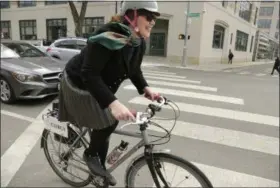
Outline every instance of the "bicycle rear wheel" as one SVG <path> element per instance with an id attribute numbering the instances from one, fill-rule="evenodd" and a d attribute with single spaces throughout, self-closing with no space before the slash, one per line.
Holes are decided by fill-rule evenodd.
<path id="1" fill-rule="evenodd" d="M 166 187 L 163 182 L 166 181 L 168 187 L 197 187 L 197 185 L 193 185 L 193 183 L 199 184 L 200 187 L 211 188 L 213 187 L 211 183 L 205 175 L 195 166 L 189 162 L 179 157 L 170 154 L 162 153 L 153 153 L 152 155 L 154 167 L 157 173 L 158 179 L 160 183 L 161 187 Z M 125 182 L 127 187 L 131 188 L 136 187 L 156 187 L 150 172 L 148 166 L 145 156 L 138 158 L 131 166 L 129 166 L 126 174 L 126 178 Z M 176 173 L 178 170 L 178 166 L 182 169 L 179 174 L 182 177 L 177 176 L 170 171 L 174 168 Z M 140 179 L 138 174 L 142 171 L 144 171 L 144 177 Z M 164 165 L 164 162 L 175 166 L 176 168 L 173 167 L 172 169 L 170 165 Z M 138 185 L 136 182 L 144 183 L 147 185 Z M 167 167 L 168 168 L 162 171 L 162 169 Z M 149 183 L 149 178 L 151 180 Z M 181 183 L 186 182 L 183 184 Z"/>
<path id="2" fill-rule="evenodd" d="M 69 143 L 68 145 L 69 140 L 65 140 L 66 138 L 61 137 L 45 129 L 42 136 L 42 146 L 47 160 L 50 165 L 55 173 L 66 183 L 72 186 L 77 187 L 82 187 L 86 186 L 91 183 L 92 179 L 92 177 L 89 172 L 89 170 L 87 166 L 81 157 L 77 155 L 80 153 L 82 154 L 86 147 L 84 143 L 81 140 L 80 142 L 75 150 L 67 155 L 65 155 L 66 151 L 68 151 L 69 147 Z M 55 141 L 59 143 L 58 149 L 59 147 L 58 151 L 54 151 L 54 154 L 51 154 L 50 151 L 51 145 L 52 143 L 53 146 Z M 74 167 L 75 169 L 80 170 L 81 173 L 75 174 L 73 174 L 73 171 L 69 172 L 67 171 L 70 171 L 70 167 Z M 82 172 L 84 174 L 84 178 L 78 177 Z M 59 159 L 56 163 L 52 156 L 53 156 Z M 79 163 L 77 164 L 82 164 L 82 167 L 74 163 L 75 162 Z M 52 140 L 51 141 L 51 144 L 48 142 L 48 140 Z M 66 148 L 68 149 L 63 149 L 64 146 L 68 147 Z M 71 177 L 67 177 L 66 175 L 71 175 Z M 73 162 L 69 161 L 72 160 Z M 56 150 L 55 147 L 54 150 Z"/>

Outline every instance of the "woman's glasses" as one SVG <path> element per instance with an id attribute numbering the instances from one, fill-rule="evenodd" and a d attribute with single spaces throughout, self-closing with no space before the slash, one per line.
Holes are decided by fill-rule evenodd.
<path id="1" fill-rule="evenodd" d="M 138 15 L 141 16 L 145 17 L 148 22 L 150 22 L 154 20 L 155 22 L 157 18 L 156 15 L 151 12 L 144 10 L 138 10 Z"/>

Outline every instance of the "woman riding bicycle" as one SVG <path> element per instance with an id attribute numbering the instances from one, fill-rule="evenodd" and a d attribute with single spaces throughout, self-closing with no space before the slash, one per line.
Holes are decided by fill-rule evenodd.
<path id="1" fill-rule="evenodd" d="M 129 78 L 135 86 L 140 94 L 151 100 L 157 99 L 159 95 L 150 88 L 142 74 L 141 65 L 146 48 L 144 40 L 150 36 L 151 30 L 155 23 L 156 18 L 160 15 L 158 11 L 158 6 L 156 1 L 150 1 L 128 2 L 124 1 L 122 7 L 121 16 L 114 16 L 111 22 L 96 30 L 93 36 L 89 37 L 86 47 L 79 54 L 75 56 L 67 63 L 61 85 L 59 99 L 59 120 L 73 123 L 82 126 L 92 128 L 91 141 L 89 146 L 84 153 L 84 159 L 93 174 L 106 177 L 110 185 L 115 185 L 116 181 L 112 175 L 106 171 L 105 162 L 109 145 L 109 138 L 117 126 L 120 120 L 134 120 L 134 116 L 130 110 L 126 107 L 116 98 L 115 94 L 123 81 Z"/>

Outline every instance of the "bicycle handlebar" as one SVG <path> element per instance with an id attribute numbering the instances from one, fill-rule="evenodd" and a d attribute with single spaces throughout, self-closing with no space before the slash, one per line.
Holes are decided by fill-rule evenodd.
<path id="1" fill-rule="evenodd" d="M 132 124 L 142 124 L 148 122 L 150 118 L 151 119 L 155 114 L 155 112 L 159 112 L 160 111 L 162 106 L 168 104 L 166 98 L 162 96 L 160 96 L 157 100 L 158 103 L 160 103 L 159 105 L 153 104 L 149 104 L 146 110 L 146 112 L 137 112 L 136 115 L 136 119 L 134 123 Z"/>

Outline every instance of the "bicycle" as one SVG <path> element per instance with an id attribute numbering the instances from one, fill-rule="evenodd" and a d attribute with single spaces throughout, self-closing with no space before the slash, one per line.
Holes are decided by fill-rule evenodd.
<path id="1" fill-rule="evenodd" d="M 163 136 L 150 135 L 156 137 L 160 137 L 157 141 L 168 137 L 168 141 L 162 144 L 169 142 L 171 135 L 170 134 L 174 127 L 179 116 L 176 113 L 175 108 L 169 103 L 176 104 L 162 96 L 158 101 L 159 105 L 153 104 L 149 104 L 145 112 L 137 112 L 136 121 L 122 126 L 122 129 L 116 129 L 114 133 L 120 135 L 139 138 L 142 139 L 107 169 L 111 173 L 133 154 L 143 147 L 144 147 L 144 153 L 139 155 L 132 160 L 128 166 L 125 173 L 125 187 L 135 187 L 135 179 L 137 176 L 137 172 L 141 170 L 144 166 L 148 166 L 149 173 L 152 177 L 153 185 L 157 187 L 172 187 L 171 182 L 166 180 L 167 176 L 165 171 L 165 177 L 161 170 L 164 166 L 161 162 L 168 162 L 176 165 L 182 168 L 195 178 L 202 187 L 212 188 L 213 186 L 203 172 L 194 165 L 183 158 L 170 154 L 170 150 L 155 150 L 153 146 L 161 144 L 153 144 L 149 141 L 149 134 L 147 132 L 148 125 L 154 125 L 164 130 L 167 134 Z M 107 187 L 108 185 L 105 178 L 93 174 L 88 170 L 87 165 L 85 168 L 81 168 L 69 162 L 69 158 L 73 156 L 73 152 L 78 148 L 84 147 L 85 148 L 89 145 L 89 141 L 87 140 L 85 135 L 90 132 L 90 128 L 82 128 L 78 126 L 67 123 L 64 124 L 56 120 L 57 112 L 57 104 L 54 103 L 53 108 L 54 109 L 43 115 L 43 119 L 46 125 L 46 127 L 42 133 L 41 146 L 44 150 L 45 155 L 50 165 L 56 174 L 66 183 L 75 187 L 84 187 L 91 183 L 97 187 Z M 79 182 L 75 182 L 64 177 L 55 166 L 55 164 L 51 161 L 50 154 L 47 150 L 49 146 L 46 138 L 54 131 L 55 138 L 61 143 L 66 144 L 70 147 L 66 152 L 58 153 L 60 159 L 62 163 L 60 163 L 60 169 L 65 170 L 71 165 L 72 165 L 86 173 L 87 178 Z M 157 124 L 151 121 L 155 114 L 160 111 L 163 105 L 167 105 L 171 106 L 175 114 L 175 121 L 171 131 L 169 131 Z M 131 125 L 139 125 L 141 133 L 135 133 L 123 130 L 122 130 L 124 126 Z M 189 176 L 184 174 L 184 180 L 193 180 Z M 80 156 L 80 163 L 84 160 Z M 175 175 L 173 175 L 172 182 L 174 179 Z"/>

